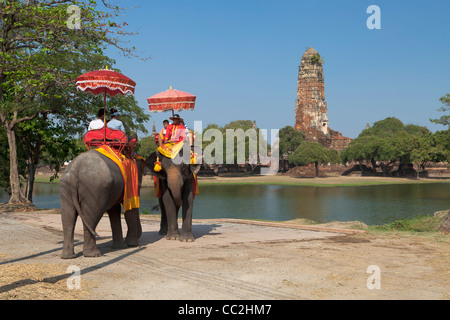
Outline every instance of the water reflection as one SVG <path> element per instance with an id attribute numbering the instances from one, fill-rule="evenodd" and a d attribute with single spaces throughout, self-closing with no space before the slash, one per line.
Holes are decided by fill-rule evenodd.
<path id="1" fill-rule="evenodd" d="M 446 210 L 450 208 L 450 183 L 414 184 L 356 187 L 314 187 L 259 185 L 215 185 L 201 186 L 199 195 L 195 200 L 194 217 L 199 219 L 210 218 L 231 218 L 262 219 L 279 221 L 304 218 L 320 222 L 358 220 L 368 224 L 384 224 L 400 219 L 425 214 L 430 214 L 440 210 Z M 34 202 L 39 208 L 59 208 L 59 186 L 55 184 L 39 184 L 35 185 Z M 141 208 L 153 208 L 157 203 L 152 188 L 144 188 L 141 195 Z M 7 202 L 6 195 L 0 192 L 0 202 Z"/>

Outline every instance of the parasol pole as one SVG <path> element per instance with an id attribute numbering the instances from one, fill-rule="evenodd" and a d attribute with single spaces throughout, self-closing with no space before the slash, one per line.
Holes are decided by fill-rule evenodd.
<path id="1" fill-rule="evenodd" d="M 106 98 L 107 93 L 107 89 L 105 87 L 104 102 L 104 144 L 106 144 L 106 102 L 107 96 Z"/>
<path id="2" fill-rule="evenodd" d="M 171 109 L 172 113 L 172 117 L 174 117 L 174 109 Z M 169 90 L 173 90 L 173 88 L 174 87 L 170 86 Z"/>

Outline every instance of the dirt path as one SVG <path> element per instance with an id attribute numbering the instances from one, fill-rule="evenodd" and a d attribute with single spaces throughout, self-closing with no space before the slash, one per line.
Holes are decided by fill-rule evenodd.
<path id="1" fill-rule="evenodd" d="M 59 214 L 41 213 L 0 214 L 0 299 L 224 299 L 290 300 L 295 299 L 450 299 L 450 275 L 448 267 L 450 263 L 450 242 L 447 235 L 438 239 L 419 236 L 401 236 L 390 234 L 347 233 L 342 230 L 310 230 L 297 226 L 280 227 L 276 224 L 251 224 L 228 220 L 197 220 L 194 224 L 195 243 L 182 243 L 163 239 L 158 235 L 159 223 L 155 218 L 143 217 L 143 236 L 141 240 L 141 247 L 122 250 L 112 250 L 108 218 L 103 218 L 97 230 L 100 236 L 98 242 L 104 256 L 94 259 L 88 259 L 81 256 L 73 261 L 61 260 L 62 236 Z M 81 271 L 81 290 L 71 290 L 67 289 L 68 269 L 72 265 Z M 367 268 L 373 265 L 379 266 L 381 289 L 368 290 L 367 280 L 371 274 L 367 273 Z M 82 253 L 82 239 L 79 227 L 76 236 L 76 253 Z"/>

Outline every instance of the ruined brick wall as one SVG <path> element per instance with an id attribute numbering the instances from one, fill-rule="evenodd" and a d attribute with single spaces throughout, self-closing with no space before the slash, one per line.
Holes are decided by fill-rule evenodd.
<path id="1" fill-rule="evenodd" d="M 317 141 L 326 147 L 334 149 L 340 152 L 350 143 L 351 139 L 344 137 L 338 132 L 330 129 L 327 113 L 327 103 L 325 100 L 325 88 L 323 67 L 323 63 L 319 53 L 314 48 L 309 48 L 303 55 L 299 69 L 297 92 L 297 101 L 295 111 L 295 129 L 305 132 L 306 140 Z"/>

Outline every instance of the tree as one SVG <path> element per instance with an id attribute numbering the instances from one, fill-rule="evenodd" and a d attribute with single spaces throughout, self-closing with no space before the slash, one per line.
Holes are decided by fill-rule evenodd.
<path id="1" fill-rule="evenodd" d="M 203 130 L 202 137 L 203 158 L 206 164 L 223 164 L 230 169 L 236 169 L 239 164 L 249 166 L 252 172 L 260 162 L 259 155 L 265 150 L 260 150 L 260 147 L 267 148 L 265 151 L 270 150 L 270 146 L 255 124 L 250 120 L 235 120 L 221 127 L 216 124 L 210 124 Z"/>
<path id="2" fill-rule="evenodd" d="M 433 134 L 433 138 L 435 142 L 436 146 L 440 146 L 441 147 L 443 151 L 442 158 L 441 158 L 436 161 L 445 161 L 450 162 L 450 129 L 447 130 L 439 131 L 438 131 Z"/>
<path id="3" fill-rule="evenodd" d="M 44 160 L 46 163 L 50 164 L 59 172 L 60 165 L 66 160 L 71 159 L 81 151 L 77 147 L 74 139 L 70 139 L 66 134 L 64 128 L 56 122 L 49 119 L 47 115 L 39 116 L 32 120 L 20 123 L 16 130 L 17 141 L 19 142 L 19 149 L 23 152 L 25 161 L 20 161 L 26 163 L 26 171 L 21 174 L 26 178 L 27 182 L 25 187 L 22 191 L 27 200 L 32 202 L 32 198 L 36 168 L 40 160 Z"/>
<path id="4" fill-rule="evenodd" d="M 443 112 L 450 111 L 450 94 L 446 94 L 446 95 L 440 98 L 440 100 L 444 106 L 439 109 L 438 110 L 438 111 Z M 442 116 L 438 119 L 430 119 L 430 121 L 434 123 L 439 124 L 446 126 L 448 126 L 448 129 L 450 129 L 450 115 L 446 115 Z"/>
<path id="5" fill-rule="evenodd" d="M 341 161 L 336 150 L 327 149 L 320 144 L 316 142 L 304 141 L 288 158 L 290 163 L 296 165 L 306 165 L 314 163 L 316 172 L 316 177 L 320 176 L 319 175 L 319 169 L 317 165 L 327 163 L 337 163 Z"/>
<path id="6" fill-rule="evenodd" d="M 398 150 L 399 141 L 394 142 L 398 137 L 398 135 L 405 132 L 405 126 L 399 119 L 391 117 L 386 118 L 386 119 L 375 122 L 373 126 L 362 131 L 358 137 L 352 141 L 346 149 L 344 149 L 341 155 L 344 161 L 359 161 L 361 166 L 363 161 L 370 162 L 374 171 L 376 170 L 376 161 L 385 161 L 388 163 L 383 166 L 384 171 L 391 164 L 397 160 Z"/>
<path id="7" fill-rule="evenodd" d="M 141 155 L 147 158 L 150 155 L 157 150 L 157 146 L 155 142 L 155 137 L 153 136 L 150 136 L 140 139 L 136 147 L 135 151 Z"/>
<path id="8" fill-rule="evenodd" d="M 358 161 L 362 172 L 362 162 L 364 161 L 371 162 L 373 170 L 375 170 L 376 161 L 378 154 L 378 150 L 380 146 L 381 140 L 375 136 L 371 135 L 366 135 L 353 140 L 352 140 L 348 146 L 341 153 L 341 157 L 344 164 L 350 161 Z"/>
<path id="9" fill-rule="evenodd" d="M 305 134 L 301 131 L 296 130 L 291 126 L 287 126 L 279 130 L 279 151 L 281 156 L 287 156 L 295 151 L 305 139 Z"/>
<path id="10" fill-rule="evenodd" d="M 48 114 L 56 114 L 68 122 L 80 122 L 78 115 L 84 111 L 66 110 L 64 102 L 70 99 L 87 99 L 85 95 L 72 91 L 72 95 L 67 95 L 66 88 L 73 88 L 73 79 L 80 74 L 73 71 L 83 69 L 91 58 L 102 55 L 103 48 L 111 44 L 126 54 L 133 56 L 133 50 L 121 46 L 118 36 L 130 34 L 123 31 L 121 25 L 107 20 L 118 16 L 121 11 L 119 7 L 110 5 L 104 1 L 105 7 L 104 13 L 96 10 L 97 1 L 77 1 L 59 0 L 27 1 L 12 0 L 0 2 L 0 122 L 6 133 L 9 149 L 9 163 L 11 194 L 10 203 L 27 203 L 28 201 L 21 191 L 20 186 L 17 141 L 17 131 L 20 124 Z M 81 17 L 82 29 L 72 29 L 68 27 L 68 17 L 67 10 L 70 5 L 77 5 L 82 13 Z M 74 106 L 72 101 L 68 106 Z"/>
<path id="11" fill-rule="evenodd" d="M 288 156 L 294 152 L 300 145 L 304 141 L 305 137 L 304 132 L 296 130 L 291 126 L 287 126 L 279 130 L 279 152 L 281 159 L 281 168 L 286 171 L 288 167 L 288 162 L 287 160 Z"/>
<path id="12" fill-rule="evenodd" d="M 377 162 L 382 162 L 380 165 L 385 176 L 390 166 L 398 161 L 399 166 L 398 171 L 401 171 L 403 166 L 411 163 L 415 165 L 418 173 L 424 169 L 426 162 L 431 161 L 440 161 L 446 157 L 445 148 L 439 145 L 440 139 L 446 140 L 443 134 L 439 140 L 426 127 L 412 124 L 404 125 L 400 120 L 390 117 L 377 122 L 370 128 L 363 130 L 359 136 L 351 142 L 347 148 L 342 151 L 341 156 L 344 162 L 353 161 L 358 161 L 361 166 L 363 161 L 370 162 L 375 172 Z"/>

